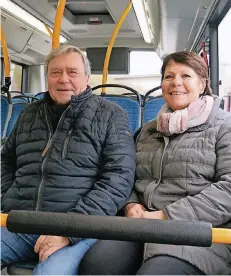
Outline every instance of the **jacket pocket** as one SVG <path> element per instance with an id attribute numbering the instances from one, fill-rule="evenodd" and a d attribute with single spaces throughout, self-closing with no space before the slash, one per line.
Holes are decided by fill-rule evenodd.
<path id="1" fill-rule="evenodd" d="M 62 152 L 62 160 L 64 160 L 66 156 L 68 146 L 70 139 L 73 129 L 70 129 L 68 132 L 67 137 L 65 138 L 63 147 Z"/>

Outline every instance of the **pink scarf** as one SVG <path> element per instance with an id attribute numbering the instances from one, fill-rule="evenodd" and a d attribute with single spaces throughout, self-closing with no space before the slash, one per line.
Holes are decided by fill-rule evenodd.
<path id="1" fill-rule="evenodd" d="M 210 96 L 203 96 L 198 99 L 190 104 L 187 108 L 173 112 L 168 106 L 167 104 L 164 104 L 157 116 L 157 130 L 162 133 L 168 136 L 173 134 L 184 133 L 187 129 L 203 124 L 208 118 L 210 113 L 213 106 L 214 99 Z"/>

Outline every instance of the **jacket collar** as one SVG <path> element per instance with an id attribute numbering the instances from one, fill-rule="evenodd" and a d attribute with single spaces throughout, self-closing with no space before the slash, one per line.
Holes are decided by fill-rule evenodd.
<path id="1" fill-rule="evenodd" d="M 72 96 L 71 99 L 70 104 L 72 104 L 84 101 L 85 100 L 91 96 L 92 96 L 92 90 L 90 86 L 88 86 L 86 90 L 83 92 L 81 94 Z M 49 93 L 45 93 L 44 101 L 48 103 L 48 102 L 52 100 L 51 96 L 50 95 L 49 91 L 46 91 Z"/>
<path id="2" fill-rule="evenodd" d="M 92 96 L 92 90 L 90 86 L 88 86 L 86 90 L 80 94 L 75 96 L 73 96 L 72 95 L 70 104 L 74 103 L 81 102 L 87 99 L 91 96 Z"/>

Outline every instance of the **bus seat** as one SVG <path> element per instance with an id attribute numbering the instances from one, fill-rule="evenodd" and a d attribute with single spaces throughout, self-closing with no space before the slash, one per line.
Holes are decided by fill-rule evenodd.
<path id="1" fill-rule="evenodd" d="M 140 126 L 141 124 L 141 108 L 138 102 L 135 100 L 134 99 L 122 96 L 109 95 L 107 96 L 103 96 L 107 99 L 117 104 L 128 114 L 128 118 L 130 126 L 130 128 L 133 134 Z"/>
<path id="2" fill-rule="evenodd" d="M 143 108 L 143 123 L 144 123 L 153 119 L 156 118 L 156 117 L 162 106 L 165 102 L 163 98 L 164 97 L 154 97 L 145 102 Z"/>
<path id="3" fill-rule="evenodd" d="M 19 103 L 21 102 L 26 103 L 24 102 L 29 103 L 30 103 L 34 101 L 39 100 L 34 96 L 32 96 L 28 94 L 23 94 L 25 95 L 18 95 L 13 97 L 12 100 L 13 103 Z"/>
<path id="4" fill-rule="evenodd" d="M 28 104 L 27 102 L 20 102 L 16 103 L 13 103 L 12 109 L 12 113 L 8 124 L 6 135 L 8 137 L 12 131 L 15 124 L 20 114 Z"/>
<path id="5" fill-rule="evenodd" d="M 165 103 L 163 97 L 162 98 L 161 86 L 157 86 L 147 92 L 144 97 L 142 104 L 142 124 L 154 119 L 157 115 L 161 108 L 164 103 Z M 151 92 L 152 94 L 154 92 L 156 92 L 155 94 L 154 96 L 150 96 Z M 158 92 L 155 91 L 161 90 Z"/>
<path id="6" fill-rule="evenodd" d="M 22 96 L 24 97 L 19 96 L 21 97 L 16 96 L 12 98 L 12 102 L 14 103 L 18 103 L 22 102 L 25 103 L 29 103 L 28 99 L 26 98 L 28 97 Z"/>
<path id="7" fill-rule="evenodd" d="M 44 98 L 46 92 L 42 92 L 37 94 L 33 97 L 35 97 L 40 100 Z"/>
<path id="8" fill-rule="evenodd" d="M 7 273 L 10 275 L 32 275 L 33 270 L 37 263 L 38 262 L 31 262 L 19 261 L 18 263 L 12 264 L 7 267 Z"/>
<path id="9" fill-rule="evenodd" d="M 10 117 L 12 109 L 12 105 L 10 104 L 6 96 L 1 95 L 1 138 L 4 138 L 5 136 L 8 125 L 8 124 Z"/>
<path id="10" fill-rule="evenodd" d="M 107 94 L 102 94 L 101 92 L 101 96 L 108 100 L 109 100 L 117 104 L 127 113 L 130 127 L 132 134 L 141 126 L 141 98 L 139 93 L 135 90 L 134 89 L 124 85 L 114 84 L 106 84 L 104 85 L 99 85 L 92 88 L 92 91 L 96 91 L 94 90 L 105 87 L 112 87 L 124 89 L 129 91 L 129 94 L 125 95 Z"/>

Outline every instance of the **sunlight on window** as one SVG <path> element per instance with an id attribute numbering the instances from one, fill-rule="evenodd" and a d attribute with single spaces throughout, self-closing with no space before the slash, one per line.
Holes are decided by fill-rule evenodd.
<path id="1" fill-rule="evenodd" d="M 158 55 L 153 50 L 152 52 L 148 51 L 130 51 L 130 74 L 124 75 L 108 75 L 107 83 L 113 84 L 117 84 L 129 86 L 137 91 L 141 94 L 144 95 L 151 89 L 155 87 L 160 85 L 161 78 L 160 74 L 160 70 L 162 65 L 162 62 Z M 90 85 L 93 87 L 102 83 L 102 75 L 91 75 L 90 80 Z M 122 94 L 130 92 L 121 88 L 107 88 L 105 93 L 112 94 Z M 99 94 L 101 93 L 101 89 L 98 90 L 93 93 Z M 160 90 L 155 93 L 159 95 L 161 92 Z"/>
<path id="2" fill-rule="evenodd" d="M 11 61 L 10 72 L 11 82 L 10 91 L 16 91 L 21 92 L 22 73 L 22 66 L 14 63 L 12 62 Z"/>
<path id="3" fill-rule="evenodd" d="M 161 60 L 156 52 L 142 51 L 132 51 L 130 54 L 130 75 L 149 75 L 160 74 L 160 70 L 162 65 L 162 61 Z"/>
<path id="4" fill-rule="evenodd" d="M 219 93 L 220 97 L 224 97 L 231 96 L 231 51 L 230 53 L 231 45 L 231 38 L 230 33 L 231 19 L 231 9 L 230 9 L 218 27 L 218 31 L 219 51 L 219 78 L 221 82 L 221 84 L 219 87 Z"/>

